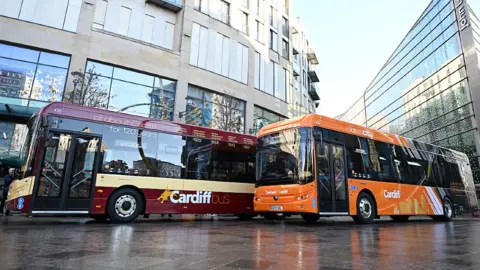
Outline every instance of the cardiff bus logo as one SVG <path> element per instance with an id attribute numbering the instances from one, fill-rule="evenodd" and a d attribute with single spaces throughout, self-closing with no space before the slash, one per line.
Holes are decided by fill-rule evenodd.
<path id="1" fill-rule="evenodd" d="M 165 190 L 157 199 L 160 203 L 164 203 L 165 201 L 169 201 L 176 204 L 177 203 L 182 203 L 205 204 L 210 204 L 211 202 L 212 196 L 212 192 L 206 191 L 196 191 L 196 193 L 192 194 L 181 194 L 180 191 L 176 190 L 172 191 L 168 189 L 168 186 Z"/>

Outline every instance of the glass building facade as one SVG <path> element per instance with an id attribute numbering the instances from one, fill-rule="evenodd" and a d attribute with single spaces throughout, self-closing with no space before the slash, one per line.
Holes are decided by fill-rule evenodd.
<path id="1" fill-rule="evenodd" d="M 480 70 L 479 66 L 480 38 L 477 18 L 465 0 L 432 0 L 426 9 L 365 91 L 360 99 L 338 118 L 353 123 L 439 145 L 463 152 L 469 156 L 476 184 L 480 185 L 479 155 L 480 151 L 478 127 L 479 118 L 474 113 L 480 109 L 480 97 L 478 93 L 480 89 Z"/>
<path id="2" fill-rule="evenodd" d="M 275 113 L 263 108 L 258 106 L 254 106 L 254 122 L 253 129 L 251 133 L 256 134 L 263 127 L 270 124 L 281 121 L 286 120 L 287 118 L 281 115 Z"/>
<path id="3" fill-rule="evenodd" d="M 92 61 L 87 61 L 86 70 L 85 74 L 80 74 L 80 83 L 75 86 L 75 90 L 69 93 L 71 95 L 65 97 L 66 102 L 70 101 L 75 104 L 92 107 L 124 112 L 131 114 L 166 120 L 173 120 L 176 82 L 160 77 L 151 75 Z"/>
<path id="4" fill-rule="evenodd" d="M 189 124 L 240 133 L 244 133 L 245 129 L 245 108 L 246 102 L 236 98 L 228 93 L 221 94 L 210 90 L 198 87 L 193 85 L 188 85 L 187 102 L 185 114 L 185 122 Z"/>
<path id="5" fill-rule="evenodd" d="M 7 115 L 2 122 L 0 116 L 0 179 L 2 179 L 7 172 L 7 166 L 14 165 L 12 157 L 18 156 L 22 142 L 27 132 L 25 121 L 29 117 L 40 108 L 53 101 L 62 101 L 65 89 L 67 75 L 70 62 L 70 57 L 61 54 L 15 46 L 10 44 L 0 43 L 0 115 Z"/>
<path id="6" fill-rule="evenodd" d="M 20 47 L 8 44 L 0 43 L 0 103 L 9 104 L 8 108 L 0 107 L 1 111 L 9 110 L 14 111 L 18 114 L 29 115 L 50 102 L 57 101 L 62 101 L 64 91 L 71 57 L 60 54 Z"/>

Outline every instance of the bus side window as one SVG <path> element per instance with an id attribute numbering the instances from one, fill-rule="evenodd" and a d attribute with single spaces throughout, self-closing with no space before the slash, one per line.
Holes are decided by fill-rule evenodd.
<path id="1" fill-rule="evenodd" d="M 377 141 L 369 140 L 370 158 L 372 162 L 372 171 L 378 173 L 378 180 L 388 182 L 398 182 L 398 174 L 394 173 L 393 160 L 392 160 L 394 153 L 394 147 L 389 144 Z"/>
<path id="2" fill-rule="evenodd" d="M 369 151 L 367 142 L 365 138 L 358 137 L 353 135 L 345 135 L 345 144 L 347 151 L 348 172 L 348 176 L 352 178 L 371 178 L 371 173 Z"/>
<path id="3" fill-rule="evenodd" d="M 452 172 L 452 188 L 459 189 L 463 189 L 465 188 L 462 180 L 460 164 L 459 164 L 458 160 L 455 162 L 450 163 Z"/>
<path id="4" fill-rule="evenodd" d="M 434 160 L 432 163 L 432 172 L 434 180 L 433 186 L 438 187 L 443 187 L 443 179 L 441 171 L 441 166 L 439 163 L 439 162 L 441 158 L 442 157 L 437 154 L 434 154 Z"/>

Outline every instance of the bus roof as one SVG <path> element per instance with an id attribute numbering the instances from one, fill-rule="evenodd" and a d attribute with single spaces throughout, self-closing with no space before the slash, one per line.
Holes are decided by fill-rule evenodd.
<path id="1" fill-rule="evenodd" d="M 298 127 L 313 127 L 315 126 L 344 133 L 358 136 L 399 145 L 405 142 L 405 138 L 395 135 L 372 129 L 362 126 L 345 122 L 340 120 L 317 114 L 308 114 L 303 116 L 270 124 L 270 125 L 265 126 L 259 131 L 258 135 L 259 137 L 283 130 Z"/>
<path id="2" fill-rule="evenodd" d="M 340 120 L 317 114 L 308 114 L 303 116 L 278 122 L 267 125 L 260 129 L 258 136 L 259 137 L 265 136 L 282 130 L 301 127 L 319 127 L 344 133 L 375 140 L 391 144 L 413 148 L 416 148 L 414 141 L 421 143 L 426 147 L 432 145 L 397 135 L 388 133 L 381 131 L 350 123 Z M 450 149 L 447 150 L 460 154 L 466 157 L 466 154 Z M 435 146 L 439 148 L 447 149 L 443 147 Z M 427 149 L 421 149 L 427 151 Z"/>
<path id="3" fill-rule="evenodd" d="M 196 126 L 192 125 L 157 119 L 144 117 L 120 112 L 109 111 L 107 110 L 64 103 L 58 102 L 52 102 L 41 109 L 37 114 L 44 116 L 53 116 L 65 117 L 80 120 L 110 124 L 126 126 L 134 128 L 138 128 L 142 127 L 150 130 L 204 138 L 228 142 L 252 145 L 256 145 L 256 137 L 248 135 Z"/>

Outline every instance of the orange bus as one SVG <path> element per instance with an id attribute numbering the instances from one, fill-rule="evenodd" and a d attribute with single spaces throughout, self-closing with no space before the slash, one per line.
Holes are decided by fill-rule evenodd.
<path id="1" fill-rule="evenodd" d="M 282 121 L 263 127 L 259 132 L 257 142 L 257 178 L 254 196 L 254 211 L 260 214 L 271 215 L 276 213 L 293 214 L 301 214 L 306 222 L 317 222 L 321 216 L 350 216 L 359 223 L 370 223 L 381 216 L 388 216 L 397 221 L 406 221 L 410 216 L 421 215 L 431 216 L 435 220 L 450 221 L 458 212 L 474 210 L 478 208 L 471 169 L 467 156 L 463 153 L 399 136 L 374 130 L 316 114 L 310 114 L 299 118 Z"/>
<path id="2" fill-rule="evenodd" d="M 233 214 L 243 219 L 253 218 L 253 196 L 255 177 L 255 151 L 256 137 L 128 114 L 55 102 L 43 107 L 28 123 L 28 133 L 21 155 L 22 165 L 22 177 L 11 184 L 6 203 L 7 209 L 31 215 L 88 215 L 95 219 L 110 219 L 117 222 L 129 222 L 142 215 L 147 217 L 151 214 Z"/>

